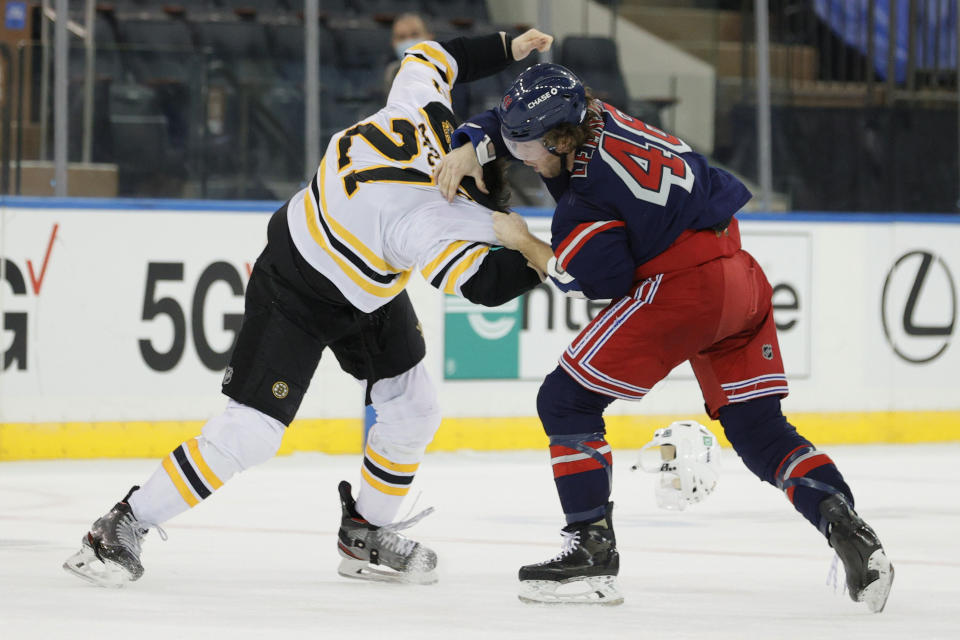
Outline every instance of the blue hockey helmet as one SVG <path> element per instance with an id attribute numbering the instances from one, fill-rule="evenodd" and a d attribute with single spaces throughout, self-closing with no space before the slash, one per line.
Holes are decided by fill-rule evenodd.
<path id="1" fill-rule="evenodd" d="M 583 83 L 568 69 L 555 63 L 539 63 L 529 67 L 520 74 L 504 95 L 498 107 L 498 114 L 502 123 L 501 132 L 505 139 L 518 142 L 538 139 L 550 130 L 562 123 L 578 124 L 583 121 L 586 111 L 586 98 Z"/>

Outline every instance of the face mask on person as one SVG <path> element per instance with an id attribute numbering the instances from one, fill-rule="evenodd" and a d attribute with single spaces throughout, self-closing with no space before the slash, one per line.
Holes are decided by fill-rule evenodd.
<path id="1" fill-rule="evenodd" d="M 411 47 L 417 44 L 421 40 L 414 38 L 409 38 L 400 42 L 395 45 L 395 52 L 398 59 L 402 59 L 406 50 Z"/>

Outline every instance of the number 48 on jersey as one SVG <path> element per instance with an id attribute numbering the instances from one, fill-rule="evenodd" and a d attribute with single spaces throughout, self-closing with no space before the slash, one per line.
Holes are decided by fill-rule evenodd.
<path id="1" fill-rule="evenodd" d="M 604 160 L 628 187 L 636 198 L 661 206 L 666 206 L 672 185 L 676 185 L 690 193 L 694 182 L 694 173 L 680 154 L 692 151 L 691 147 L 678 138 L 627 115 L 606 104 L 606 109 L 616 121 L 632 135 L 628 137 L 615 134 L 608 130 L 604 132 L 599 143 L 599 151 Z"/>

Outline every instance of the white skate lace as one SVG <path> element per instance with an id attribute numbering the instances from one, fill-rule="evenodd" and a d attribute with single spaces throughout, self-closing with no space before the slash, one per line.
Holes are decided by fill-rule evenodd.
<path id="1" fill-rule="evenodd" d="M 825 584 L 828 586 L 832 586 L 834 592 L 836 593 L 838 589 L 838 572 L 839 556 L 835 553 L 832 560 Z M 843 580 L 843 591 L 846 592 L 846 582 Z"/>
<path id="2" fill-rule="evenodd" d="M 540 564 L 545 564 L 561 560 L 575 551 L 580 545 L 580 531 L 572 532 L 561 530 L 562 542 L 562 547 L 560 552 L 554 557 Z"/>
<path id="3" fill-rule="evenodd" d="M 410 554 L 418 543 L 398 533 L 397 532 L 411 527 L 418 522 L 429 515 L 434 511 L 434 507 L 429 507 L 415 515 L 400 521 L 381 526 L 376 532 L 378 538 L 384 547 L 402 556 L 406 556 Z"/>
<path id="4" fill-rule="evenodd" d="M 117 524 L 116 532 L 117 538 L 121 545 L 129 551 L 139 557 L 141 550 L 141 540 L 151 528 L 155 528 L 161 540 L 166 541 L 168 537 L 164 529 L 158 525 L 144 522 L 137 520 L 132 513 L 125 513 L 120 519 Z"/>

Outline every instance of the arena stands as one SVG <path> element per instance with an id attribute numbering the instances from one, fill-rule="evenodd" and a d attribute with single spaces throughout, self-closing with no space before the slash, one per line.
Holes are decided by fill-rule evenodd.
<path id="1" fill-rule="evenodd" d="M 119 196 L 281 199 L 304 180 L 304 3 L 294 0 L 198 0 L 174 2 L 155 0 L 115 0 L 96 4 L 93 127 L 91 161 L 116 165 Z M 498 30 L 517 34 L 528 25 L 492 24 L 485 0 L 321 0 L 320 5 L 320 127 L 322 148 L 333 133 L 379 108 L 385 99 L 384 69 L 395 57 L 390 37 L 390 27 L 397 16 L 409 12 L 423 16 L 437 40 Z M 604 98 L 628 109 L 628 97 L 612 39 L 569 37 L 554 50 Z M 454 89 L 454 108 L 460 117 L 495 106 L 514 76 L 539 58 L 535 55 L 493 77 Z M 86 64 L 82 40 L 71 37 L 70 70 L 70 132 L 83 131 Z M 26 104 L 19 131 L 41 128 L 41 48 L 39 42 L 26 46 L 24 55 L 34 61 L 23 88 Z M 516 199 L 521 204 L 537 203 L 545 191 L 524 166 L 511 169 Z M 50 158 L 49 134 L 43 150 L 29 138 L 19 154 L 22 159 Z M 83 135 L 70 135 L 69 160 L 81 159 Z M 40 6 L 32 7 L 32 39 L 40 41 Z M 83 26 L 81 3 L 72 3 L 70 19 Z"/>

